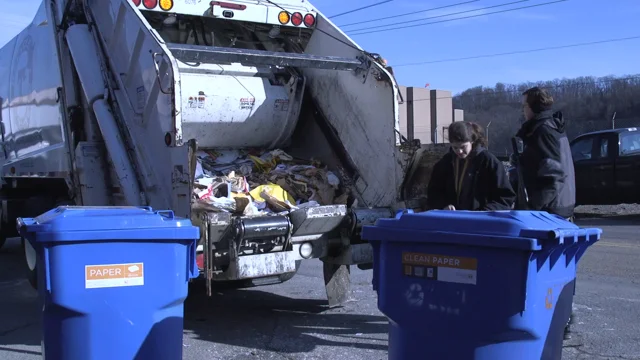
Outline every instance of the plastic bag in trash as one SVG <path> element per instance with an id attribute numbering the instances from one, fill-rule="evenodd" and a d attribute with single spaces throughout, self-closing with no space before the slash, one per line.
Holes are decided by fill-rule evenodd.
<path id="1" fill-rule="evenodd" d="M 340 184 L 340 180 L 339 179 L 333 172 L 329 171 L 327 173 L 327 180 L 329 184 L 335 188 L 338 188 Z"/>
<path id="2" fill-rule="evenodd" d="M 294 207 L 295 199 L 280 186 L 276 184 L 270 183 L 266 185 L 261 185 L 252 190 L 250 194 L 256 204 L 265 203 L 271 207 L 273 211 L 285 211 Z"/>
<path id="3" fill-rule="evenodd" d="M 193 210 L 211 211 L 224 212 L 232 212 L 232 213 L 236 211 L 236 201 L 231 198 L 219 198 L 213 197 L 206 200 L 194 199 L 192 206 Z"/>

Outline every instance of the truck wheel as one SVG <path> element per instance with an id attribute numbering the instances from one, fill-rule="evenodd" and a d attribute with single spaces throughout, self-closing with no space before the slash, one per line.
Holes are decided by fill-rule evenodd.
<path id="1" fill-rule="evenodd" d="M 37 275 L 38 271 L 37 266 L 37 254 L 35 250 L 28 241 L 21 237 L 21 242 L 23 250 L 24 250 L 26 267 L 27 267 L 27 279 L 32 287 L 36 290 L 38 288 Z"/>
<path id="2" fill-rule="evenodd" d="M 0 223 L 0 251 L 6 243 L 8 237 L 10 237 L 7 231 L 6 232 L 8 224 L 4 223 Z"/>

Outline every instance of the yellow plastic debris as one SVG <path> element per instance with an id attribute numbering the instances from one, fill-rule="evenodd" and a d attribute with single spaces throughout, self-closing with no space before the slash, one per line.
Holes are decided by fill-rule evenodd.
<path id="1" fill-rule="evenodd" d="M 295 199 L 280 186 L 276 184 L 271 183 L 267 184 L 258 186 L 249 192 L 254 201 L 259 202 L 267 202 L 262 196 L 263 192 L 271 197 L 283 202 L 288 202 L 292 205 L 296 205 Z"/>

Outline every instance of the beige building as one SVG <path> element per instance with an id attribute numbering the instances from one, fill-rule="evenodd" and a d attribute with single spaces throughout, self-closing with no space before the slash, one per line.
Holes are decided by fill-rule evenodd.
<path id="1" fill-rule="evenodd" d="M 399 112 L 400 130 L 401 134 L 410 140 L 415 139 L 419 139 L 422 144 L 447 143 L 447 128 L 454 121 L 464 121 L 463 109 L 453 109 L 453 99 L 451 91 L 441 90 L 431 90 L 427 88 L 408 87 L 400 86 L 400 91 L 402 96 L 402 100 L 399 105 Z"/>

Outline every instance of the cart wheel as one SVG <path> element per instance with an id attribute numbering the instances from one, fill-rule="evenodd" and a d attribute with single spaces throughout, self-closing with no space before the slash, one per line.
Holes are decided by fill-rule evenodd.
<path id="1" fill-rule="evenodd" d="M 36 290 L 38 288 L 37 275 L 38 271 L 37 266 L 37 254 L 35 250 L 28 241 L 21 237 L 21 244 L 24 251 L 25 257 L 25 261 L 27 273 L 27 279 L 32 287 Z"/>

